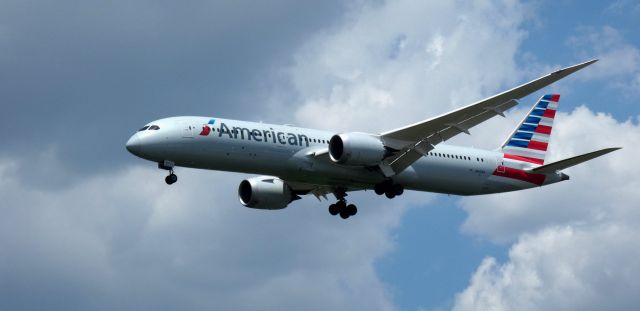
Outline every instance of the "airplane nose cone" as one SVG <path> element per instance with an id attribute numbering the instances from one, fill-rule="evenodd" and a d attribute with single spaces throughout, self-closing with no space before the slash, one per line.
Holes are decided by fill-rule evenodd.
<path id="1" fill-rule="evenodd" d="M 140 154 L 141 150 L 141 144 L 140 139 L 138 135 L 134 135 L 127 141 L 126 145 L 126 149 L 131 153 L 137 156 Z"/>

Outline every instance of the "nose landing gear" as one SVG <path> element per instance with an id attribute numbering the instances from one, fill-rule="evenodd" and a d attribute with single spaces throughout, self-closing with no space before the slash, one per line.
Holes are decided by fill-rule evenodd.
<path id="1" fill-rule="evenodd" d="M 158 164 L 158 168 L 169 171 L 169 175 L 165 177 L 165 181 L 168 185 L 172 185 L 173 183 L 177 182 L 178 178 L 176 174 L 174 173 L 173 169 L 175 165 L 172 161 L 164 160 L 166 161 L 160 162 Z"/>
<path id="2" fill-rule="evenodd" d="M 176 174 L 173 173 L 173 170 L 171 170 L 169 175 L 165 177 L 165 182 L 169 185 L 173 184 L 173 183 L 177 182 L 178 178 Z"/>

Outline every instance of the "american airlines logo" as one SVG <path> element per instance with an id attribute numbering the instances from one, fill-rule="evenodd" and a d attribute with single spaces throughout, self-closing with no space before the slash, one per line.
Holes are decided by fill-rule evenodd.
<path id="1" fill-rule="evenodd" d="M 222 137 L 224 135 L 231 139 L 252 140 L 259 142 L 267 142 L 278 143 L 283 145 L 300 146 L 309 146 L 309 140 L 307 136 L 303 134 L 297 134 L 286 132 L 282 132 L 276 131 L 271 128 L 267 130 L 251 129 L 243 127 L 233 127 L 229 128 L 226 124 L 222 122 L 218 131 L 218 137 Z M 208 124 L 204 124 L 199 135 L 202 136 L 208 136 L 215 131 L 210 125 L 215 124 L 215 119 L 211 119 Z"/>

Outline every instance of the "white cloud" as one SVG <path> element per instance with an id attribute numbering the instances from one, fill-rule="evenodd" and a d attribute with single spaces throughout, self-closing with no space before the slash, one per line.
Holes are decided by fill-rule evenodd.
<path id="1" fill-rule="evenodd" d="M 3 293 L 1 309 L 28 309 L 46 305 L 51 308 L 64 308 L 72 302 L 74 306 L 85 309 L 241 309 L 245 310 L 302 309 L 393 309 L 392 297 L 375 272 L 373 265 L 376 259 L 393 249 L 393 241 L 390 232 L 397 225 L 405 205 L 418 200 L 409 193 L 403 200 L 395 200 L 393 205 L 370 192 L 349 196 L 360 206 L 360 214 L 346 221 L 329 215 L 325 203 L 318 203 L 312 198 L 306 198 L 281 211 L 260 211 L 241 207 L 235 195 L 241 175 L 180 169 L 180 182 L 170 187 L 164 184 L 162 171 L 149 167 L 131 167 L 102 176 L 89 177 L 61 189 L 48 190 L 22 182 L 18 175 L 26 163 L 5 158 L 0 161 L 0 214 L 0 289 Z"/>
<path id="2" fill-rule="evenodd" d="M 59 187 L 54 191 L 32 186 L 21 172 L 25 162 L 4 158 L 0 167 L 0 212 L 0 291 L 13 299 L 0 301 L 13 309 L 25 306 L 62 306 L 73 297 L 75 306 L 96 309 L 132 308 L 141 309 L 247 309 L 251 310 L 312 309 L 394 309 L 392 291 L 377 276 L 373 262 L 394 249 L 392 233 L 408 204 L 426 205 L 433 195 L 411 192 L 391 203 L 372 194 L 354 194 L 351 198 L 361 207 L 358 216 L 345 221 L 327 215 L 326 204 L 306 198 L 281 211 L 257 211 L 240 207 L 235 194 L 240 175 L 180 170 L 180 181 L 171 187 L 164 186 L 162 172 L 151 168 L 131 167 Z M 432 2 L 403 0 L 359 7 L 350 12 L 347 23 L 313 38 L 295 54 L 295 62 L 286 74 L 303 105 L 294 108 L 297 123 L 312 127 L 377 132 L 427 118 L 511 87 L 531 73 L 515 64 L 515 55 L 526 34 L 521 28 L 527 9 L 516 1 Z M 532 277 L 532 266 L 555 250 L 567 252 L 563 260 L 573 254 L 562 248 L 577 235 L 585 245 L 590 238 L 605 240 L 621 231 L 593 232 L 578 226 L 610 218 L 636 217 L 632 208 L 620 208 L 613 214 L 606 212 L 609 206 L 590 209 L 586 215 L 578 204 L 553 208 L 554 201 L 591 173 L 580 167 L 571 172 L 574 181 L 544 189 L 553 191 L 540 211 L 534 203 L 505 208 L 510 195 L 479 198 L 480 202 L 462 200 L 470 216 L 463 230 L 498 241 L 516 240 L 522 232 L 530 232 L 513 249 L 510 262 L 500 265 L 488 258 L 478 270 L 469 289 L 458 298 L 460 305 L 470 302 L 480 310 L 486 300 L 509 306 L 507 298 L 488 292 L 489 288 L 522 293 L 532 307 L 548 292 L 531 292 L 554 271 L 549 263 L 545 275 Z M 625 133 L 619 142 L 637 141 L 637 125 L 620 123 L 582 108 L 567 116 L 567 128 L 556 127 L 555 141 L 571 139 L 575 142 L 554 150 L 554 158 L 586 151 L 596 142 L 612 143 L 620 130 Z M 631 190 L 639 185 L 616 180 L 621 196 L 608 195 L 598 199 L 599 183 L 586 184 L 588 196 L 576 199 L 582 204 L 618 199 L 621 203 L 635 198 Z M 484 130 L 462 140 L 480 141 L 483 147 L 496 147 L 514 124 L 517 113 L 509 116 L 508 126 L 499 118 L 482 127 L 506 129 L 503 136 Z M 614 172 L 613 177 L 627 170 L 609 157 L 588 164 L 591 169 Z M 508 271 L 531 252 L 534 257 L 512 276 Z M 590 275 L 586 269 L 573 272 L 579 281 Z M 531 191 L 521 193 L 527 198 L 539 199 L 541 192 Z M 523 276 L 521 287 L 503 280 Z M 576 290 L 571 283 L 557 283 L 555 288 Z M 587 126 L 587 132 L 572 132 L 570 127 Z M 594 267 L 602 261 L 585 261 L 585 267 Z M 584 133 L 601 135 L 596 139 Z"/>
<path id="3" fill-rule="evenodd" d="M 611 217 L 614 213 L 629 216 L 634 213 L 631 204 L 637 197 L 635 190 L 640 184 L 632 175 L 640 173 L 638 167 L 626 165 L 640 156 L 640 150 L 636 147 L 640 142 L 640 127 L 631 120 L 619 123 L 609 115 L 591 112 L 588 108 L 582 106 L 570 113 L 558 113 L 550 148 L 549 162 L 606 147 L 620 146 L 624 149 L 567 170 L 572 180 L 545 187 L 516 192 L 477 197 L 464 198 L 459 202 L 470 215 L 462 227 L 466 232 L 478 234 L 496 241 L 514 240 L 523 232 L 531 232 L 547 226 L 572 221 L 576 222 L 595 221 L 603 217 Z"/>
<path id="4" fill-rule="evenodd" d="M 577 50 L 577 54 L 585 58 L 600 58 L 599 62 L 595 64 L 580 76 L 586 79 L 594 79 L 607 81 L 611 86 L 623 91 L 626 96 L 639 95 L 640 75 L 640 49 L 631 43 L 630 44 L 618 30 L 610 26 L 604 26 L 599 29 L 592 27 L 584 27 L 579 30 L 577 35 L 571 37 L 567 40 L 567 44 Z"/>
<path id="5" fill-rule="evenodd" d="M 475 273 L 468 288 L 457 296 L 455 309 L 528 310 L 560 309 L 565 310 L 599 309 L 636 310 L 640 302 L 635 294 L 640 288 L 640 282 L 634 277 L 640 273 L 640 265 L 636 261 L 640 247 L 640 211 L 637 206 L 640 183 L 636 177 L 640 171 L 633 163 L 640 157 L 640 126 L 631 120 L 619 122 L 604 113 L 595 113 L 584 107 L 579 107 L 570 113 L 558 113 L 551 148 L 551 161 L 605 147 L 621 146 L 625 149 L 567 170 L 572 180 L 547 187 L 511 193 L 462 199 L 460 203 L 469 214 L 463 228 L 466 232 L 498 242 L 517 240 L 511 248 L 507 262 L 499 265 L 494 258 L 486 258 Z"/>
<path id="6" fill-rule="evenodd" d="M 640 289 L 640 281 L 637 277 L 640 272 L 640 263 L 636 260 L 640 254 L 640 232 L 636 226 L 632 227 L 624 225 L 607 224 L 598 226 L 573 226 L 551 227 L 532 235 L 523 235 L 509 252 L 509 262 L 499 265 L 493 257 L 485 259 L 472 277 L 469 287 L 456 297 L 455 310 L 637 310 L 639 302 L 637 294 Z"/>
<path id="7" fill-rule="evenodd" d="M 514 1 L 460 2 L 432 2 L 403 0 L 363 7 L 346 26 L 313 39 L 296 55 L 295 62 L 290 71 L 294 87 L 303 99 L 303 104 L 295 111 L 298 123 L 314 127 L 348 130 L 379 132 L 415 122 L 472 102 L 514 85 L 521 77 L 515 63 L 514 56 L 525 34 L 519 26 L 525 18 L 523 6 Z"/>
<path id="8" fill-rule="evenodd" d="M 608 12 L 620 15 L 627 14 L 636 14 L 640 13 L 640 3 L 634 0 L 616 0 L 607 7 L 605 11 Z"/>

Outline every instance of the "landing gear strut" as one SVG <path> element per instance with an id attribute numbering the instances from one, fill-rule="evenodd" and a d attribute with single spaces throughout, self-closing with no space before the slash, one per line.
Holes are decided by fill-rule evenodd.
<path id="1" fill-rule="evenodd" d="M 374 186 L 374 190 L 376 194 L 380 195 L 384 194 L 387 198 L 391 199 L 404 193 L 404 187 L 400 184 L 395 184 L 390 180 L 385 180 L 384 182 L 377 184 Z"/>
<path id="2" fill-rule="evenodd" d="M 347 204 L 346 198 L 346 191 L 336 191 L 336 196 L 338 200 L 335 204 L 331 204 L 328 209 L 330 214 L 334 216 L 339 214 L 342 219 L 346 219 L 357 214 L 357 207 L 353 204 Z"/>
<path id="3" fill-rule="evenodd" d="M 158 168 L 162 169 L 167 170 L 169 171 L 169 175 L 165 177 L 165 181 L 168 185 L 172 185 L 173 183 L 177 182 L 178 178 L 176 174 L 174 173 L 173 169 L 175 165 L 173 162 L 165 160 L 165 161 L 158 163 Z"/>

